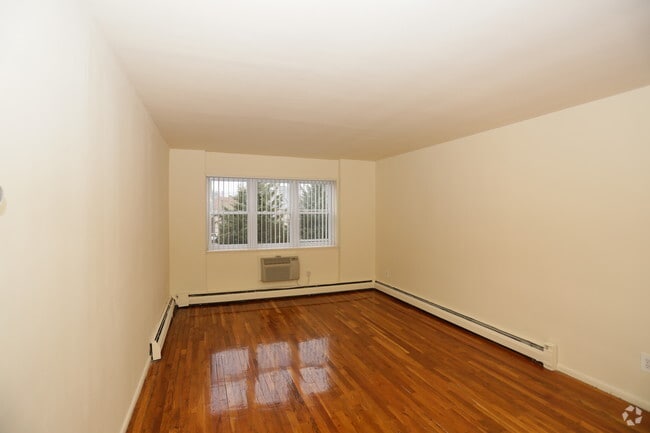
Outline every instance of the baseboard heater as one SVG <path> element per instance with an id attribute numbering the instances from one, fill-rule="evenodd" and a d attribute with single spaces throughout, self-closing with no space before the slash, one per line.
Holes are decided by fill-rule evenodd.
<path id="1" fill-rule="evenodd" d="M 456 325 L 508 348 L 523 354 L 540 362 L 549 370 L 555 370 L 557 366 L 557 345 L 548 343 L 544 344 L 532 341 L 503 330 L 471 317 L 407 292 L 396 287 L 379 281 L 375 281 L 375 288 L 389 295 Z"/>
<path id="2" fill-rule="evenodd" d="M 180 293 L 173 296 L 178 307 L 185 307 L 191 305 L 237 301 L 308 295 L 340 292 L 347 291 L 370 289 L 374 289 L 374 284 L 373 280 L 364 280 L 360 281 L 356 281 L 333 283 L 280 287 L 270 287 L 246 290 L 233 291 L 195 293 Z"/>
<path id="3" fill-rule="evenodd" d="M 150 354 L 152 360 L 159 360 L 162 356 L 162 350 L 167 333 L 169 329 L 176 305 L 175 299 L 171 297 L 162 315 L 159 324 L 150 341 Z"/>

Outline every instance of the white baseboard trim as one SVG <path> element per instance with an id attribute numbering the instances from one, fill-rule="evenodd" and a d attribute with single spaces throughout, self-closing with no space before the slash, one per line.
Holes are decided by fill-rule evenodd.
<path id="1" fill-rule="evenodd" d="M 370 289 L 374 289 L 374 284 L 372 280 L 365 281 L 348 282 L 292 287 L 255 289 L 243 291 L 203 293 L 180 293 L 173 295 L 176 302 L 179 307 L 201 304 L 263 299 L 297 296 L 321 294 Z"/>
<path id="2" fill-rule="evenodd" d="M 143 387 L 146 378 L 151 364 L 151 360 L 149 355 L 145 361 L 144 367 L 134 393 L 129 407 L 126 414 L 121 428 L 119 433 L 126 433 L 132 416 Z"/>
<path id="3" fill-rule="evenodd" d="M 629 403 L 634 405 L 650 413 L 650 400 L 646 400 L 630 393 L 622 390 L 600 380 L 570 368 L 562 364 L 558 364 L 557 370 L 580 381 L 590 385 L 612 395 L 622 399 Z M 621 411 L 625 410 L 622 406 Z"/>
<path id="4" fill-rule="evenodd" d="M 386 294 L 442 319 L 508 348 L 538 361 L 542 363 L 547 370 L 555 370 L 557 363 L 557 348 L 555 344 L 549 343 L 535 342 L 494 327 L 440 305 L 436 304 L 400 289 L 379 281 L 375 281 L 376 289 Z"/>

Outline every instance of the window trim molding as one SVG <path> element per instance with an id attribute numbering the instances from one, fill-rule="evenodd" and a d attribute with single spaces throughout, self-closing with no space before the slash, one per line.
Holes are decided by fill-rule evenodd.
<path id="1" fill-rule="evenodd" d="M 220 176 L 209 175 L 206 178 L 206 252 L 242 252 L 323 248 L 338 248 L 338 180 L 327 178 L 322 179 L 253 177 Z M 247 183 L 247 210 L 239 212 L 248 216 L 247 223 L 248 242 L 244 244 L 218 244 L 211 241 L 212 231 L 211 225 L 213 202 L 211 183 L 212 179 L 218 179 L 244 181 Z M 289 183 L 289 207 L 288 212 L 291 223 L 289 225 L 289 243 L 271 243 L 261 244 L 257 242 L 257 217 L 259 213 L 257 209 L 257 186 L 259 181 L 284 182 Z M 299 186 L 300 182 L 310 182 L 327 184 L 329 192 L 327 199 L 329 207 L 328 217 L 328 228 L 330 235 L 328 240 L 300 240 L 300 216 L 306 213 L 301 212 L 299 202 Z M 294 221 L 298 221 L 297 225 Z"/>

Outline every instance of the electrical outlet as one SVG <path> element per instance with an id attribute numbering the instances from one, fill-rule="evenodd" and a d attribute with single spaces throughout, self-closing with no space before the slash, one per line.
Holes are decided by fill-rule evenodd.
<path id="1" fill-rule="evenodd" d="M 311 272 L 312 271 L 308 270 L 306 271 L 306 275 L 308 278 L 311 277 Z"/>
<path id="2" fill-rule="evenodd" d="M 650 372 L 650 354 L 646 353 L 641 353 L 641 368 L 643 371 Z"/>

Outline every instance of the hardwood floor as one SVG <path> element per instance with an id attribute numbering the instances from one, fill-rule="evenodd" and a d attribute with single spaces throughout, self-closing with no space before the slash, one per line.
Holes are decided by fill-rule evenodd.
<path id="1" fill-rule="evenodd" d="M 549 372 L 531 360 L 474 335 L 373 290 L 349 293 L 192 307 L 177 310 L 163 352 L 163 359 L 152 364 L 130 424 L 129 432 L 230 432 L 402 432 L 650 432 L 650 413 L 644 413 L 642 424 L 632 427 L 625 426 L 621 415 L 628 404 L 558 372 Z"/>

